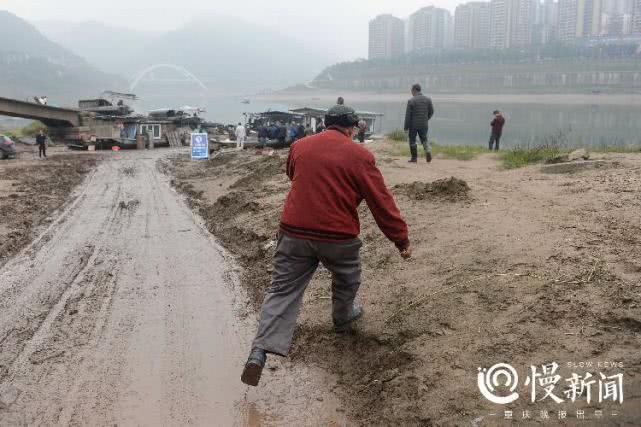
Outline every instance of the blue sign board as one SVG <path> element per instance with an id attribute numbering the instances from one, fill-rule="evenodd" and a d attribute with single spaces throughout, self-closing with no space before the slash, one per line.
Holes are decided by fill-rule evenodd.
<path id="1" fill-rule="evenodd" d="M 208 159 L 209 155 L 208 140 L 208 134 L 204 133 L 191 133 L 191 159 Z"/>

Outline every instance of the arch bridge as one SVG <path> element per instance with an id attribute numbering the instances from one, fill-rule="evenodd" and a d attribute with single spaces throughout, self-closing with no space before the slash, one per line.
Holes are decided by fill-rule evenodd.
<path id="1" fill-rule="evenodd" d="M 204 90 L 207 90 L 206 85 L 192 73 L 183 67 L 173 64 L 163 63 L 165 64 L 156 64 L 148 67 L 138 72 L 133 78 L 128 89 L 132 94 L 138 85 L 146 77 L 153 74 L 154 71 L 162 69 L 175 71 L 183 76 L 184 80 L 170 80 L 173 81 L 190 81 L 194 83 Z M 168 81 L 164 79 L 156 80 L 152 78 L 152 81 Z"/>

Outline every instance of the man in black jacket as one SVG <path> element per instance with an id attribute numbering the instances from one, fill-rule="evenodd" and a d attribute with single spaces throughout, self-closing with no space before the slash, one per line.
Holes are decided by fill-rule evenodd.
<path id="1" fill-rule="evenodd" d="M 40 158 L 44 156 L 46 159 L 46 135 L 45 135 L 43 130 L 41 129 L 36 137 L 36 144 L 38 145 L 39 149 L 39 156 Z"/>
<path id="2" fill-rule="evenodd" d="M 432 161 L 431 148 L 427 138 L 428 130 L 428 121 L 432 118 L 434 111 L 432 100 L 421 93 L 421 86 L 418 84 L 414 84 L 411 91 L 413 96 L 408 102 L 406 113 L 404 129 L 409 132 L 409 141 L 411 156 L 410 162 L 417 163 L 417 151 L 416 138 L 419 137 L 426 153 L 426 159 L 428 163 Z"/>

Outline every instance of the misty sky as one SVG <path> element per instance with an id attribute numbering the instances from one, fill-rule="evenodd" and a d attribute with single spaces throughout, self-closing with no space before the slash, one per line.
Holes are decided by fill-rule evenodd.
<path id="1" fill-rule="evenodd" d="M 113 0 L 106 1 L 86 0 L 0 0 L 0 7 L 32 22 L 40 20 L 60 20 L 75 21 L 96 20 L 127 27 L 154 30 L 171 30 L 184 24 L 201 11 L 214 11 L 221 14 L 242 18 L 250 23 L 257 23 L 291 35 L 313 44 L 324 43 L 327 49 L 335 52 L 337 59 L 346 60 L 367 56 L 368 20 L 381 13 L 391 13 L 404 18 L 419 8 L 433 4 L 453 11 L 459 0 L 326 0 L 321 1 L 287 0 Z"/>

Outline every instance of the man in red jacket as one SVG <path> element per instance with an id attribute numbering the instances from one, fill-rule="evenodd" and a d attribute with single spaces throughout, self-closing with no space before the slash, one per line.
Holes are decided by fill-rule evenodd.
<path id="1" fill-rule="evenodd" d="M 259 328 L 241 378 L 243 383 L 254 386 L 258 384 L 268 353 L 286 356 L 290 347 L 298 315 L 305 290 L 319 264 L 323 264 L 333 274 L 332 295 L 332 314 L 335 330 L 339 333 L 350 333 L 352 322 L 362 314 L 362 308 L 354 302 L 361 280 L 360 248 L 362 244 L 358 237 L 360 226 L 357 209 L 361 201 L 365 200 L 380 229 L 396 246 L 403 258 L 411 258 L 412 251 L 408 237 L 408 229 L 375 163 L 374 157 L 366 148 L 351 141 L 359 119 L 354 110 L 343 105 L 335 105 L 325 116 L 326 131 L 300 140 L 291 147 L 287 163 L 287 174 L 292 183 L 282 214 L 278 242 L 273 262 L 272 284 L 269 288 L 261 310 Z"/>
<path id="2" fill-rule="evenodd" d="M 494 117 L 490 124 L 491 128 L 491 134 L 489 142 L 489 150 L 492 151 L 494 144 L 495 148 L 495 151 L 498 151 L 503 128 L 505 124 L 505 119 L 499 110 L 493 111 Z"/>

